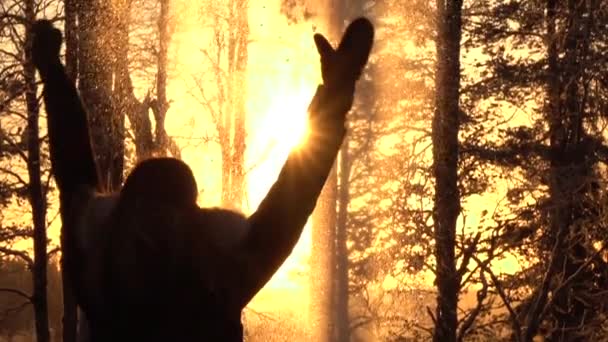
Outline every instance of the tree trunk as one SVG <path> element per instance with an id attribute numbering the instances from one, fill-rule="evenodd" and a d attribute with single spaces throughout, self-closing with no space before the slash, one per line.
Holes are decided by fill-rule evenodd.
<path id="1" fill-rule="evenodd" d="M 458 187 L 458 175 L 457 171 L 458 153 L 460 65 L 461 13 L 462 1 L 456 0 L 437 1 L 437 35 L 436 46 L 437 54 L 435 82 L 436 86 L 436 107 L 432 125 L 433 159 L 433 172 L 435 179 L 435 194 L 433 215 L 434 223 L 436 270 L 436 282 L 438 290 L 436 314 L 436 323 L 433 340 L 437 342 L 457 341 L 457 308 L 460 283 L 456 270 L 455 248 L 456 224 L 460 209 L 460 197 Z"/>
<path id="2" fill-rule="evenodd" d="M 349 301 L 349 262 L 347 244 L 347 228 L 348 206 L 350 199 L 350 182 L 349 180 L 351 171 L 349 153 L 349 142 L 350 138 L 347 136 L 343 143 L 340 153 L 339 182 L 338 193 L 338 212 L 336 228 L 336 273 L 335 280 L 335 318 L 336 322 L 335 327 L 336 342 L 346 342 L 350 341 L 350 325 L 348 305 Z"/>
<path id="3" fill-rule="evenodd" d="M 156 124 L 155 129 L 155 151 L 159 154 L 165 156 L 169 151 L 175 158 L 180 158 L 180 151 L 176 144 L 171 140 L 166 131 L 165 126 L 166 115 L 169 108 L 169 104 L 166 93 L 167 89 L 168 50 L 169 44 L 171 40 L 171 33 L 169 30 L 169 24 L 170 18 L 169 14 L 170 6 L 170 0 L 160 0 L 160 10 L 158 24 L 159 39 L 158 44 L 159 49 L 157 61 L 157 82 L 156 87 L 157 93 L 157 97 L 152 106 Z"/>
<path id="4" fill-rule="evenodd" d="M 311 328 L 314 337 L 310 340 L 322 342 L 334 341 L 334 328 L 335 320 L 334 311 L 335 289 L 336 249 L 336 222 L 337 174 L 335 164 L 320 195 L 312 217 L 312 230 L 310 296 L 310 317 L 312 321 Z"/>
<path id="5" fill-rule="evenodd" d="M 66 56 L 66 71 L 69 77 L 75 82 L 78 77 L 78 43 L 77 26 L 78 0 L 65 0 L 65 34 Z M 62 252 L 61 263 L 61 267 L 62 271 L 61 275 L 62 281 L 63 307 L 62 330 L 62 338 L 63 342 L 76 342 L 77 330 L 77 321 L 78 321 L 76 300 L 74 296 L 72 288 L 69 281 L 69 276 L 64 265 L 64 255 Z M 61 241 L 64 241 L 62 236 Z"/>
<path id="6" fill-rule="evenodd" d="M 562 131 L 560 118 L 560 92 L 558 68 L 557 40 L 556 33 L 556 0 L 549 0 L 547 3 L 546 21 L 547 35 L 547 59 L 548 63 L 547 78 L 547 93 L 546 114 L 548 118 L 550 135 L 550 145 L 553 150 L 560 144 L 558 140 L 559 134 L 557 133 Z M 549 292 L 550 279 L 557 270 L 557 261 L 552 259 L 547 268 L 545 279 L 539 288 L 538 297 L 534 299 L 526 318 L 525 330 L 521 332 L 523 341 L 531 341 L 538 331 L 542 319 L 540 315 L 546 303 Z M 561 209 L 556 207 L 551 211 L 551 216 L 556 218 L 552 221 L 552 231 L 557 232 L 563 228 L 553 226 L 561 221 L 556 219 L 561 215 Z M 555 184 L 555 167 L 552 165 L 550 173 L 552 176 L 552 184 Z M 563 240 L 563 233 L 554 236 L 559 244 L 563 244 L 558 240 Z M 550 186 L 550 193 L 557 188 L 554 186 Z"/>
<path id="7" fill-rule="evenodd" d="M 124 117 L 119 113 L 113 113 L 112 98 L 112 84 L 115 46 L 113 46 L 114 40 L 112 8 L 109 0 L 87 0 L 81 2 L 78 7 L 79 39 L 79 88 L 81 97 L 88 112 L 96 160 L 99 167 L 102 185 L 109 191 L 119 189 L 122 182 L 124 151 Z"/>
<path id="8" fill-rule="evenodd" d="M 40 342 L 50 342 L 47 295 L 47 243 L 46 220 L 46 200 L 41 181 L 39 124 L 39 108 L 37 96 L 36 74 L 34 66 L 31 60 L 30 48 L 32 41 L 31 33 L 27 29 L 25 41 L 25 61 L 23 66 L 26 86 L 27 126 L 27 143 L 28 156 L 27 165 L 29 180 L 28 190 L 33 220 L 33 235 L 34 263 L 32 271 L 33 283 L 33 294 L 32 301 L 34 309 L 36 338 Z M 28 22 L 33 24 L 35 17 L 34 0 L 28 0 L 25 4 L 25 15 Z"/>
<path id="9" fill-rule="evenodd" d="M 156 124 L 156 139 L 158 149 L 162 149 L 166 144 L 165 118 L 168 108 L 168 104 L 166 92 L 167 86 L 167 72 L 168 48 L 170 36 L 168 31 L 169 11 L 169 0 L 160 0 L 160 13 L 158 21 L 159 42 L 159 49 L 157 61 L 157 102 L 158 110 L 155 118 Z"/>
<path id="10" fill-rule="evenodd" d="M 77 26 L 78 0 L 64 0 L 65 4 L 65 23 L 64 27 L 65 43 L 66 48 L 65 51 L 65 57 L 66 73 L 73 81 L 77 80 L 78 72 L 78 35 Z"/>
<path id="11" fill-rule="evenodd" d="M 237 1 L 238 22 L 237 25 L 239 32 L 236 38 L 235 69 L 233 80 L 234 106 L 233 110 L 234 120 L 234 129 L 232 159 L 232 169 L 231 173 L 233 193 L 232 201 L 240 208 L 243 204 L 243 200 L 245 184 L 244 165 L 244 157 L 246 145 L 246 110 L 245 106 L 246 94 L 245 90 L 247 86 L 246 83 L 248 52 L 249 29 L 247 15 L 247 1 Z"/>
<path id="12" fill-rule="evenodd" d="M 551 234 L 555 237 L 561 235 L 568 238 L 558 242 L 559 246 L 556 264 L 564 280 L 574 275 L 588 257 L 587 247 L 577 241 L 581 222 L 589 219 L 590 214 L 586 209 L 588 186 L 594 178 L 593 171 L 587 161 L 587 153 L 584 147 L 585 132 L 583 127 L 585 102 L 584 90 L 585 74 L 585 57 L 589 48 L 589 31 L 593 14 L 588 11 L 587 2 L 568 0 L 567 5 L 567 14 L 568 18 L 565 31 L 564 50 L 562 62 L 557 62 L 552 71 L 556 73 L 550 77 L 552 85 L 548 88 L 552 96 L 559 101 L 552 109 L 550 123 L 551 148 L 550 191 L 553 212 L 550 216 Z M 594 317 L 593 309 L 587 310 L 588 304 L 578 298 L 578 293 L 590 293 L 594 290 L 582 280 L 590 273 L 586 270 L 578 273 L 578 277 L 565 289 L 555 294 L 553 314 L 557 324 L 551 335 L 551 340 L 581 340 L 579 333 L 586 321 L 592 321 Z M 560 57 L 556 55 L 551 57 L 556 60 Z M 589 279 L 589 284 L 597 281 Z"/>
<path id="13" fill-rule="evenodd" d="M 588 154 L 593 151 L 586 146 L 586 134 L 583 127 L 587 97 L 586 92 L 586 59 L 590 45 L 589 37 L 593 20 L 594 9 L 589 7 L 594 2 L 563 1 L 548 0 L 546 9 L 547 45 L 547 73 L 545 114 L 549 128 L 550 145 L 549 190 L 550 202 L 548 238 L 544 248 L 551 251 L 550 261 L 542 284 L 527 316 L 527 328 L 522 335 L 524 341 L 532 341 L 544 319 L 550 319 L 553 328 L 547 337 L 551 340 L 585 340 L 589 338 L 583 330 L 587 322 L 592 322 L 597 316 L 591 304 L 579 299 L 579 294 L 593 296 L 594 291 L 604 291 L 594 274 L 599 267 L 594 263 L 584 269 L 580 269 L 593 252 L 580 239 L 582 222 L 594 220 L 593 214 L 588 208 L 596 204 L 590 202 L 591 193 L 590 186 L 597 178 Z M 561 287 L 564 279 L 574 278 L 559 291 L 554 291 L 556 287 Z M 553 305 L 545 310 L 550 299 Z M 542 313 L 548 313 L 552 317 L 543 317 Z M 561 44 L 563 51 L 558 49 Z"/>
<path id="14" fill-rule="evenodd" d="M 217 75 L 219 92 L 225 94 L 221 98 L 218 106 L 219 116 L 216 122 L 222 153 L 222 205 L 229 208 L 240 209 L 243 204 L 244 190 L 245 186 L 244 159 L 246 144 L 246 113 L 245 105 L 246 95 L 245 91 L 247 70 L 249 30 L 247 13 L 248 9 L 248 0 L 232 0 L 227 5 L 230 16 L 228 28 L 230 32 L 227 36 L 224 47 L 216 46 L 218 50 L 217 71 L 224 63 L 228 66 Z M 222 27 L 217 27 L 216 30 L 222 30 Z"/>
<path id="15" fill-rule="evenodd" d="M 322 342 L 333 341 L 337 338 L 336 323 L 337 314 L 336 305 L 336 273 L 337 261 L 336 252 L 337 192 L 338 177 L 336 164 L 334 164 L 318 200 L 312 216 L 312 236 L 310 298 L 311 303 L 310 316 L 313 322 L 313 331 L 316 335 L 314 340 Z M 336 44 L 341 37 L 343 25 L 344 5 L 342 0 L 316 0 L 321 3 L 315 4 L 320 10 L 328 38 Z"/>
<path id="16" fill-rule="evenodd" d="M 128 116 L 133 132 L 136 157 L 137 162 L 153 156 L 157 146 L 152 128 L 152 123 L 149 116 L 149 110 L 159 102 L 150 99 L 149 94 L 141 103 L 135 96 L 129 68 L 129 36 L 130 24 L 129 20 L 132 8 L 131 4 L 131 0 L 114 1 L 115 17 L 115 26 L 114 45 L 115 49 L 114 56 L 114 73 L 115 71 L 113 99 L 115 114 L 120 116 L 122 120 Z M 162 88 L 156 91 L 165 93 L 166 82 L 163 81 L 156 84 Z M 166 50 L 161 50 L 159 54 L 166 54 Z M 160 129 L 158 121 L 156 131 Z M 157 65 L 157 69 L 161 69 L 161 67 Z M 164 65 L 162 69 L 167 69 Z M 164 126 L 161 131 L 164 132 Z"/>

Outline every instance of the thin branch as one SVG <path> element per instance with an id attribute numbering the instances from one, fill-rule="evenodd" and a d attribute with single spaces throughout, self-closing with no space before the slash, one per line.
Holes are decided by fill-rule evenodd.
<path id="1" fill-rule="evenodd" d="M 9 293 L 14 294 L 23 298 L 29 301 L 33 300 L 32 299 L 31 295 L 30 295 L 25 292 L 18 289 L 12 288 L 0 288 L 0 292 L 5 292 Z"/>
<path id="2" fill-rule="evenodd" d="M 509 301 L 499 280 L 488 265 L 482 262 L 476 256 L 472 256 L 475 261 L 482 267 L 482 270 L 488 274 L 502 301 L 508 311 L 511 322 L 515 330 L 516 341 L 521 342 L 521 326 L 518 319 L 517 315 L 514 310 Z"/>
<path id="3" fill-rule="evenodd" d="M 562 226 L 557 235 L 552 251 L 551 256 L 547 270 L 544 275 L 536 300 L 532 304 L 532 306 L 526 318 L 526 330 L 524 333 L 524 340 L 529 341 L 536 332 L 540 323 L 539 319 L 541 314 L 544 310 L 545 305 L 549 291 L 551 281 L 556 271 L 557 256 L 561 253 L 560 246 L 562 246 L 566 235 L 566 228 Z"/>
<path id="4" fill-rule="evenodd" d="M 0 317 L 0 324 L 1 324 L 11 315 L 19 312 L 25 308 L 33 303 L 29 300 L 28 300 L 15 307 L 9 308 L 5 310 L 4 311 Z"/>
<path id="5" fill-rule="evenodd" d="M 27 187 L 29 183 L 23 179 L 20 175 L 13 171 L 7 168 L 0 168 L 0 170 L 1 172 L 9 175 L 16 179 L 19 184 L 25 187 Z"/>
<path id="6" fill-rule="evenodd" d="M 459 330 L 457 336 L 457 341 L 462 342 L 466 336 L 466 335 L 475 322 L 475 321 L 481 312 L 483 308 L 484 301 L 487 296 L 488 292 L 488 285 L 486 280 L 483 269 L 480 273 L 480 277 L 482 285 L 482 287 L 477 293 L 477 303 L 474 309 L 469 312 L 465 319 L 463 319 Z"/>
<path id="7" fill-rule="evenodd" d="M 426 306 L 425 308 L 427 313 L 430 317 L 432 321 L 434 326 L 438 325 L 435 317 L 432 311 L 429 306 Z"/>
<path id="8" fill-rule="evenodd" d="M 23 260 L 30 267 L 32 267 L 34 263 L 32 259 L 26 252 L 14 250 L 6 247 L 0 247 L 0 253 L 3 253 L 4 255 L 17 257 Z"/>
<path id="9" fill-rule="evenodd" d="M 538 318 L 538 320 L 542 320 L 558 296 L 559 293 L 571 283 L 575 280 L 577 276 L 593 262 L 602 252 L 608 248 L 608 243 L 606 243 L 591 256 L 573 273 L 556 288 L 552 291 L 552 295 L 545 305 L 541 313 Z"/>
<path id="10" fill-rule="evenodd" d="M 56 254 L 61 250 L 59 246 L 57 246 L 47 251 L 47 255 L 49 259 Z"/>
<path id="11" fill-rule="evenodd" d="M 462 256 L 462 261 L 460 266 L 457 272 L 460 279 L 461 280 L 464 274 L 467 270 L 468 265 L 473 255 L 477 250 L 477 246 L 481 237 L 481 233 L 479 231 L 473 239 L 469 245 L 465 247 Z M 463 226 L 464 228 L 464 223 Z"/>

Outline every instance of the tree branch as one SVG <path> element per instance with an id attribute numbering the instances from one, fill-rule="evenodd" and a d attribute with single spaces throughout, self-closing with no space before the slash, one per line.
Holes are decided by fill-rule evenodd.
<path id="1" fill-rule="evenodd" d="M 4 255 L 17 257 L 21 259 L 31 268 L 34 264 L 33 259 L 26 253 L 27 252 L 14 250 L 6 247 L 0 247 L 0 253 L 3 253 Z"/>
<path id="2" fill-rule="evenodd" d="M 502 301 L 505 306 L 508 310 L 510 319 L 515 331 L 516 341 L 521 342 L 521 326 L 518 319 L 517 315 L 511 305 L 502 287 L 498 278 L 489 267 L 475 256 L 472 257 L 482 268 L 482 270 L 488 274 Z"/>
<path id="3" fill-rule="evenodd" d="M 33 300 L 32 299 L 31 295 L 30 295 L 25 292 L 18 289 L 12 288 L 0 288 L 0 292 L 4 292 L 13 294 L 21 297 L 29 301 Z"/>

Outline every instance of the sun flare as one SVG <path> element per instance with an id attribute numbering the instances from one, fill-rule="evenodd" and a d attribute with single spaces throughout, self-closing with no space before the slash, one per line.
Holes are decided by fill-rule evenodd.
<path id="1" fill-rule="evenodd" d="M 261 135 L 266 136 L 272 144 L 277 146 L 282 150 L 286 149 L 289 150 L 296 148 L 302 145 L 308 135 L 307 108 L 310 99 L 308 95 L 301 92 L 293 92 L 295 93 L 280 95 L 270 105 L 266 113 L 260 123 L 258 129 Z"/>
<path id="2" fill-rule="evenodd" d="M 281 84 L 280 91 L 269 92 L 274 94 L 270 101 L 260 106 L 251 117 L 250 134 L 248 138 L 249 158 L 250 164 L 255 165 L 248 174 L 248 197 L 251 209 L 255 208 L 265 195 L 272 184 L 276 179 L 286 158 L 291 151 L 303 145 L 308 135 L 308 118 L 307 109 L 315 88 L 314 81 L 304 84 L 295 80 L 291 80 L 287 77 L 281 77 L 277 82 Z M 279 289 L 297 291 L 303 291 L 301 280 L 294 279 L 293 274 L 306 272 L 306 259 L 310 252 L 310 228 L 307 224 L 300 240 L 292 254 L 285 262 L 266 287 L 270 289 Z M 262 295 L 266 303 L 270 299 Z"/>

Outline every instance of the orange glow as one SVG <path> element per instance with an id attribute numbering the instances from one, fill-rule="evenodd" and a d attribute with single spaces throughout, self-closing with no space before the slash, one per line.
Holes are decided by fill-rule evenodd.
<path id="1" fill-rule="evenodd" d="M 246 126 L 247 136 L 245 156 L 246 187 L 244 213 L 249 214 L 253 212 L 276 179 L 290 151 L 303 143 L 307 135 L 307 108 L 320 80 L 319 56 L 314 45 L 312 23 L 288 24 L 287 20 L 280 12 L 280 1 L 251 1 L 249 12 L 250 43 L 248 47 L 247 86 L 243 91 L 246 95 Z M 170 49 L 175 72 L 169 82 L 168 96 L 173 102 L 167 115 L 166 128 L 182 148 L 182 157 L 193 169 L 200 190 L 199 203 L 205 207 L 219 205 L 221 186 L 221 158 L 218 144 L 214 142 L 202 142 L 204 137 L 215 136 L 216 132 L 209 112 L 200 102 L 193 78 L 201 76 L 206 79 L 204 86 L 209 87 L 209 93 L 213 92 L 214 80 L 208 77 L 209 70 L 201 50 L 211 44 L 210 28 L 199 21 L 195 14 L 200 3 L 188 0 L 180 0 L 175 3 L 181 14 Z M 249 305 L 259 311 L 292 310 L 307 312 L 308 294 L 308 259 L 311 243 L 309 223 L 293 252 L 269 283 Z"/>

